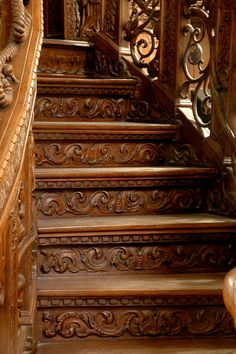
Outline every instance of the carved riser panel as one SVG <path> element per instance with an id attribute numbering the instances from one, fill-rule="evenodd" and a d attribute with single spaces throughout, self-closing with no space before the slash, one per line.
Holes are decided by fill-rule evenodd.
<path id="1" fill-rule="evenodd" d="M 164 213 L 173 212 L 177 213 L 182 212 L 197 211 L 202 210 L 204 203 L 204 190 L 187 188 L 179 189 L 171 187 L 166 190 L 151 189 L 141 190 L 102 190 L 93 191 L 87 190 L 71 191 L 67 190 L 58 192 L 40 191 L 35 191 L 35 195 L 38 217 L 55 217 L 64 216 L 71 217 L 101 215 L 99 216 L 118 215 L 154 214 L 160 212 Z"/>
<path id="2" fill-rule="evenodd" d="M 50 93 L 50 88 L 46 88 L 48 92 L 47 96 L 38 95 L 35 106 L 35 120 L 40 121 L 118 121 L 123 121 L 127 117 L 130 107 L 130 98 L 121 95 L 127 95 L 127 92 L 118 91 L 117 93 L 120 97 L 108 97 L 110 89 L 101 89 L 100 92 L 96 92 L 92 95 L 86 94 L 86 88 L 79 91 L 85 96 L 76 96 L 69 92 L 67 97 L 63 96 L 65 92 L 65 88 L 62 87 L 60 92 L 57 88 L 52 88 Z M 56 97 L 50 96 L 54 93 Z"/>
<path id="3" fill-rule="evenodd" d="M 77 47 L 58 45 L 50 43 L 45 43 L 43 47 L 41 54 L 39 63 L 38 72 L 40 74 L 75 75 L 79 75 L 80 77 L 84 77 L 92 71 L 94 66 L 94 49 L 87 47 Z"/>
<path id="4" fill-rule="evenodd" d="M 181 273 L 188 272 L 192 273 L 205 272 L 220 272 L 229 270 L 236 265 L 236 247 L 233 242 L 228 244 L 224 242 L 216 245 L 207 242 L 203 244 L 199 243 L 189 244 L 169 244 L 142 246 L 134 245 L 130 246 L 124 245 L 114 246 L 78 247 L 70 246 L 66 248 L 54 247 L 39 249 L 38 257 L 39 259 L 39 268 L 40 275 L 49 275 L 53 276 L 64 275 L 68 276 L 86 273 L 106 273 L 110 272 L 129 273 L 143 272 L 168 273 Z"/>
<path id="5" fill-rule="evenodd" d="M 94 143 L 89 142 L 67 141 L 58 140 L 49 142 L 41 141 L 36 142 L 36 166 L 43 167 L 86 167 L 123 166 L 161 166 L 171 164 L 185 166 L 198 161 L 196 154 L 190 145 L 175 145 L 171 143 L 164 142 L 156 143 L 152 141 L 132 142 L 123 141 L 119 142 L 96 142 L 96 136 L 93 136 Z"/>
<path id="6" fill-rule="evenodd" d="M 173 306 L 167 306 L 164 308 L 159 307 L 127 308 L 110 308 L 108 307 L 104 310 L 97 308 L 75 308 L 77 309 L 69 308 L 61 310 L 52 310 L 40 311 L 38 328 L 41 329 L 41 341 L 66 340 L 80 340 L 83 338 L 99 339 L 97 338 L 115 338 L 126 337 L 136 339 L 145 336 L 154 337 L 175 337 L 182 338 L 202 336 L 222 336 L 235 334 L 233 327 L 233 322 L 231 317 L 223 306 L 199 306 L 195 307 Z"/>

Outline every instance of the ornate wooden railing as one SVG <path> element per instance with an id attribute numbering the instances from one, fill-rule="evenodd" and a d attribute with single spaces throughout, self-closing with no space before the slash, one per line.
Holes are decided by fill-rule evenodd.
<path id="1" fill-rule="evenodd" d="M 36 234 L 32 210 L 32 201 L 34 154 L 34 147 L 31 129 L 34 103 L 36 92 L 36 73 L 42 39 L 42 8 L 41 1 L 35 0 L 28 1 L 18 0 L 2 0 L 0 4 L 1 12 L 0 83 L 0 185 L 1 194 L 0 199 L 0 353 L 12 354 L 32 353 L 34 349 L 34 337 L 33 328 L 36 306 L 36 288 L 34 242 Z"/>

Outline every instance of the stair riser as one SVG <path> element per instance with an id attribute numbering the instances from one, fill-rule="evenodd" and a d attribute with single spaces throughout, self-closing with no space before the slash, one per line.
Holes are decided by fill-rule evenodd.
<path id="1" fill-rule="evenodd" d="M 39 320 L 38 327 L 40 331 L 40 342 L 63 340 L 80 340 L 84 338 L 94 339 L 109 338 L 113 337 L 118 338 L 129 338 L 135 340 L 141 337 L 149 336 L 150 337 L 171 338 L 175 337 L 182 338 L 217 335 L 218 336 L 227 336 L 234 335 L 233 322 L 223 305 L 213 306 L 204 305 L 192 306 L 180 305 L 176 306 L 172 305 L 160 306 L 143 306 L 137 305 L 144 300 L 135 299 L 137 304 L 131 306 L 127 305 L 117 306 L 86 306 L 68 307 L 69 299 L 64 301 L 64 308 L 48 308 L 39 310 L 38 318 Z M 169 302 L 175 302 L 174 298 L 169 297 Z M 134 301 L 127 299 L 129 303 Z M 106 303 L 106 299 L 100 302 Z M 96 299 L 95 303 L 100 301 Z"/>
<path id="2" fill-rule="evenodd" d="M 98 245 L 93 247 L 89 246 L 77 246 L 69 245 L 63 248 L 59 246 L 55 247 L 39 248 L 38 258 L 39 264 L 39 275 L 49 275 L 54 276 L 65 275 L 69 276 L 83 274 L 129 273 L 169 273 L 220 272 L 229 270 L 236 265 L 236 247 L 233 242 L 215 244 L 206 242 L 204 243 L 194 243 L 188 244 L 184 243 L 140 246 L 136 245 L 116 245 L 112 246 Z"/>
<path id="3" fill-rule="evenodd" d="M 47 190 L 36 190 L 35 195 L 36 205 L 38 217 L 55 217 L 64 216 L 69 217 L 123 215 L 153 214 L 158 213 L 199 211 L 204 208 L 205 196 L 206 192 L 202 189 L 196 188 L 176 188 L 170 187 L 167 189 L 148 188 L 144 189 L 114 189 L 112 190 L 108 189 L 104 190 L 99 189 L 95 190 L 82 189 L 78 190 L 57 190 L 53 191 Z M 55 182 L 48 182 L 49 186 Z M 122 185 L 124 181 L 117 182 Z M 107 184 L 106 180 L 103 184 Z M 147 184 L 149 181 L 145 181 Z M 60 182 L 57 184 L 60 186 Z"/>
<path id="4" fill-rule="evenodd" d="M 158 143 L 153 141 L 149 141 L 144 138 L 142 142 L 126 142 L 123 135 L 123 141 L 117 142 L 113 141 L 109 142 L 97 142 L 97 137 L 93 136 L 93 142 L 78 142 L 78 140 L 60 140 L 40 141 L 36 140 L 35 153 L 36 151 L 36 166 L 43 167 L 101 167 L 108 166 L 112 167 L 123 166 L 161 166 L 169 164 L 173 164 L 183 166 L 199 162 L 196 156 L 190 145 L 177 145 L 163 141 Z M 162 140 L 160 136 L 158 140 Z M 166 139 L 164 135 L 163 140 Z"/>
<path id="5" fill-rule="evenodd" d="M 114 98 L 109 95 L 109 89 L 99 89 L 97 96 L 96 93 L 92 94 L 76 95 L 76 91 L 73 95 L 73 89 L 69 89 L 69 92 L 65 96 L 66 88 L 61 87 L 52 87 L 51 89 L 47 89 L 46 95 L 38 94 L 35 105 L 35 121 L 56 121 L 61 122 L 66 121 L 70 122 L 77 121 L 124 121 L 128 114 L 131 104 L 130 93 L 122 90 L 114 92 Z M 86 93 L 86 89 L 81 88 L 80 91 Z"/>

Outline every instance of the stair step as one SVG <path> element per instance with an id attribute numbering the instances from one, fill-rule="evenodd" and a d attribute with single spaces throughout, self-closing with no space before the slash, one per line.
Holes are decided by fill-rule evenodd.
<path id="1" fill-rule="evenodd" d="M 68 298 L 75 297 L 76 299 L 83 298 L 100 298 L 121 297 L 123 298 L 128 297 L 157 298 L 163 296 L 168 297 L 209 295 L 221 296 L 224 276 L 224 273 L 204 274 L 197 274 L 150 274 L 122 275 L 103 276 L 101 281 L 100 277 L 91 275 L 90 276 L 64 277 L 53 279 L 50 277 L 38 277 L 38 295 L 39 299 L 45 297 L 59 297 Z"/>
<path id="2" fill-rule="evenodd" d="M 83 134 L 102 134 L 102 138 L 106 139 L 116 139 L 118 134 L 123 134 L 125 135 L 130 134 L 135 136 L 135 138 L 142 137 L 148 135 L 145 138 L 153 139 L 159 136 L 169 136 L 173 137 L 180 129 L 177 123 L 168 124 L 154 123 L 130 122 L 47 122 L 34 121 L 33 128 L 36 138 L 44 138 L 44 135 L 40 135 L 46 132 L 49 134 L 55 134 L 55 138 L 59 139 L 62 137 L 58 134 L 70 134 L 68 133 L 82 134 L 78 136 L 83 138 Z M 129 139 L 130 135 L 126 138 Z M 84 136 L 85 139 L 88 136 Z"/>
<path id="3" fill-rule="evenodd" d="M 135 341 L 129 340 L 124 340 L 120 341 L 116 339 L 102 340 L 98 342 L 91 340 L 76 342 L 72 342 L 68 343 L 62 342 L 46 344 L 39 344 L 37 354 L 116 354 L 232 354 L 235 349 L 235 338 L 220 339 L 214 338 L 197 338 L 195 339 L 174 339 L 170 340 L 158 339 L 139 339 Z"/>
<path id="4" fill-rule="evenodd" d="M 178 185 L 182 185 L 187 186 L 189 181 L 190 185 L 195 183 L 197 184 L 201 184 L 201 180 L 206 181 L 216 176 L 216 169 L 212 167 L 169 167 L 101 167 L 93 168 L 95 167 L 81 169 L 77 168 L 36 168 L 36 188 L 38 189 L 50 186 L 50 188 L 67 187 L 90 187 L 94 182 L 98 188 L 100 182 L 102 186 L 109 186 L 113 187 L 118 186 L 133 186 L 135 180 L 137 184 L 137 187 L 159 185 L 157 186 Z M 47 184 L 53 181 L 51 185 Z"/>
<path id="5" fill-rule="evenodd" d="M 193 214 L 149 215 L 106 217 L 93 217 L 69 219 L 70 218 L 46 219 L 38 220 L 38 227 L 39 237 L 63 237 L 64 235 L 77 236 L 89 235 L 106 236 L 118 235 L 122 232 L 131 236 L 147 234 L 160 236 L 155 239 L 159 240 L 161 235 L 163 235 L 163 241 L 173 240 L 170 235 L 183 234 L 189 234 L 195 237 L 205 233 L 210 233 L 217 238 L 219 237 L 218 233 L 221 232 L 221 236 L 226 233 L 235 233 L 236 223 L 236 219 L 223 216 L 205 213 L 195 213 Z M 135 242 L 135 238 L 131 241 Z M 148 241 L 148 236 L 145 240 Z"/>
<path id="6" fill-rule="evenodd" d="M 210 336 L 215 335 L 231 336 L 235 334 L 232 318 L 224 307 L 222 295 L 223 273 L 199 274 L 184 274 L 162 275 L 152 274 L 124 275 L 120 276 L 108 275 L 102 277 L 94 276 L 78 276 L 69 278 L 63 277 L 54 279 L 50 277 L 38 277 L 38 328 L 40 332 L 40 342 L 63 340 L 72 340 L 89 337 L 93 339 L 112 338 L 129 338 L 135 340 L 141 337 L 157 337 L 164 338 L 169 337 L 188 338 L 194 336 Z"/>

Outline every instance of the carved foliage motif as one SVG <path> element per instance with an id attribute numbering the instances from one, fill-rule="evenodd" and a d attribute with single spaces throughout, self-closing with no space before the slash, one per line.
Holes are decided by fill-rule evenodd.
<path id="1" fill-rule="evenodd" d="M 139 190 L 111 191 L 98 191 L 94 192 L 84 191 L 80 191 L 72 193 L 68 192 L 49 193 L 44 193 L 37 199 L 37 208 L 39 212 L 46 216 L 70 214 L 79 215 L 95 215 L 98 213 L 102 215 L 123 214 L 133 214 L 146 212 L 169 211 L 176 211 L 196 209 L 196 210 L 200 208 L 202 204 L 202 198 L 199 190 L 185 189 L 172 189 L 167 191 L 157 190 L 149 190 L 145 191 Z"/>
<path id="2" fill-rule="evenodd" d="M 65 39 L 75 39 L 79 37 L 80 29 L 80 18 L 79 5 L 78 0 L 68 0 L 64 1 L 64 22 Z"/>
<path id="3" fill-rule="evenodd" d="M 13 72 L 13 67 L 9 63 L 17 53 L 20 45 L 25 41 L 28 35 L 31 24 L 31 17 L 26 9 L 22 0 L 11 0 L 11 10 L 12 22 L 9 36 L 6 47 L 1 50 L 0 55 L 0 109 L 6 108 L 11 104 L 13 97 L 13 88 L 12 84 L 16 84 L 17 80 Z"/>
<path id="4" fill-rule="evenodd" d="M 46 164 L 53 165 L 70 165 L 74 166 L 89 165 L 103 165 L 111 163 L 114 165 L 130 164 L 135 165 L 140 164 L 145 165 L 164 161 L 165 153 L 161 143 L 160 145 L 149 143 L 138 144 L 130 143 L 124 143 L 120 145 L 115 145 L 103 143 L 97 144 L 75 143 L 64 146 L 58 143 L 53 143 L 43 147 L 38 145 L 36 148 L 36 163 L 38 166 Z"/>
<path id="5" fill-rule="evenodd" d="M 99 118 L 120 120 L 120 119 L 124 118 L 127 110 L 127 102 L 122 98 L 114 99 L 116 98 L 105 98 L 87 97 L 81 98 L 75 97 L 63 98 L 65 97 L 58 98 L 54 98 L 40 97 L 36 102 L 35 115 L 36 119 L 39 117 L 51 118 L 64 119 L 74 118 L 79 119 L 90 119 Z"/>
<path id="6" fill-rule="evenodd" d="M 43 330 L 43 335 L 48 338 L 52 338 L 56 336 L 60 336 L 64 338 L 70 338 L 77 337 L 81 338 L 93 335 L 100 337 L 119 337 L 125 334 L 133 336 L 168 336 L 187 335 L 191 336 L 196 335 L 211 335 L 228 333 L 233 333 L 233 326 L 231 317 L 225 309 L 220 308 L 194 309 L 188 310 L 173 309 L 149 310 L 129 310 L 117 312 L 118 311 L 103 311 L 99 312 L 91 311 L 87 311 L 79 312 L 73 311 L 54 313 L 45 312 L 42 314 Z"/>
<path id="7" fill-rule="evenodd" d="M 106 164 L 118 166 L 124 164 L 135 165 L 153 165 L 169 163 L 173 163 L 177 165 L 186 165 L 189 163 L 193 163 L 199 161 L 193 148 L 189 144 L 176 145 L 161 143 L 157 144 L 151 143 L 125 143 L 117 145 L 102 143 L 95 143 L 91 144 L 87 143 L 73 143 L 65 145 L 61 143 L 53 143 L 45 145 L 36 144 L 36 166 L 43 166 L 53 165 L 62 166 L 102 166 Z"/>
<path id="8" fill-rule="evenodd" d="M 162 272 L 169 271 L 174 272 L 187 270 L 193 272 L 204 269 L 208 270 L 221 271 L 224 269 L 228 269 L 235 264 L 235 258 L 234 256 L 235 250 L 232 244 L 220 246 L 198 245 L 151 246 L 137 247 L 129 246 L 109 247 L 95 247 L 84 249 L 79 248 L 73 249 L 48 250 L 44 249 L 40 251 L 40 268 L 41 272 L 47 274 L 53 271 L 57 273 L 64 273 L 66 272 L 77 273 L 81 271 L 94 272 L 106 272 L 115 269 L 121 271 L 129 271 L 127 270 L 138 271 L 149 270 Z"/>

